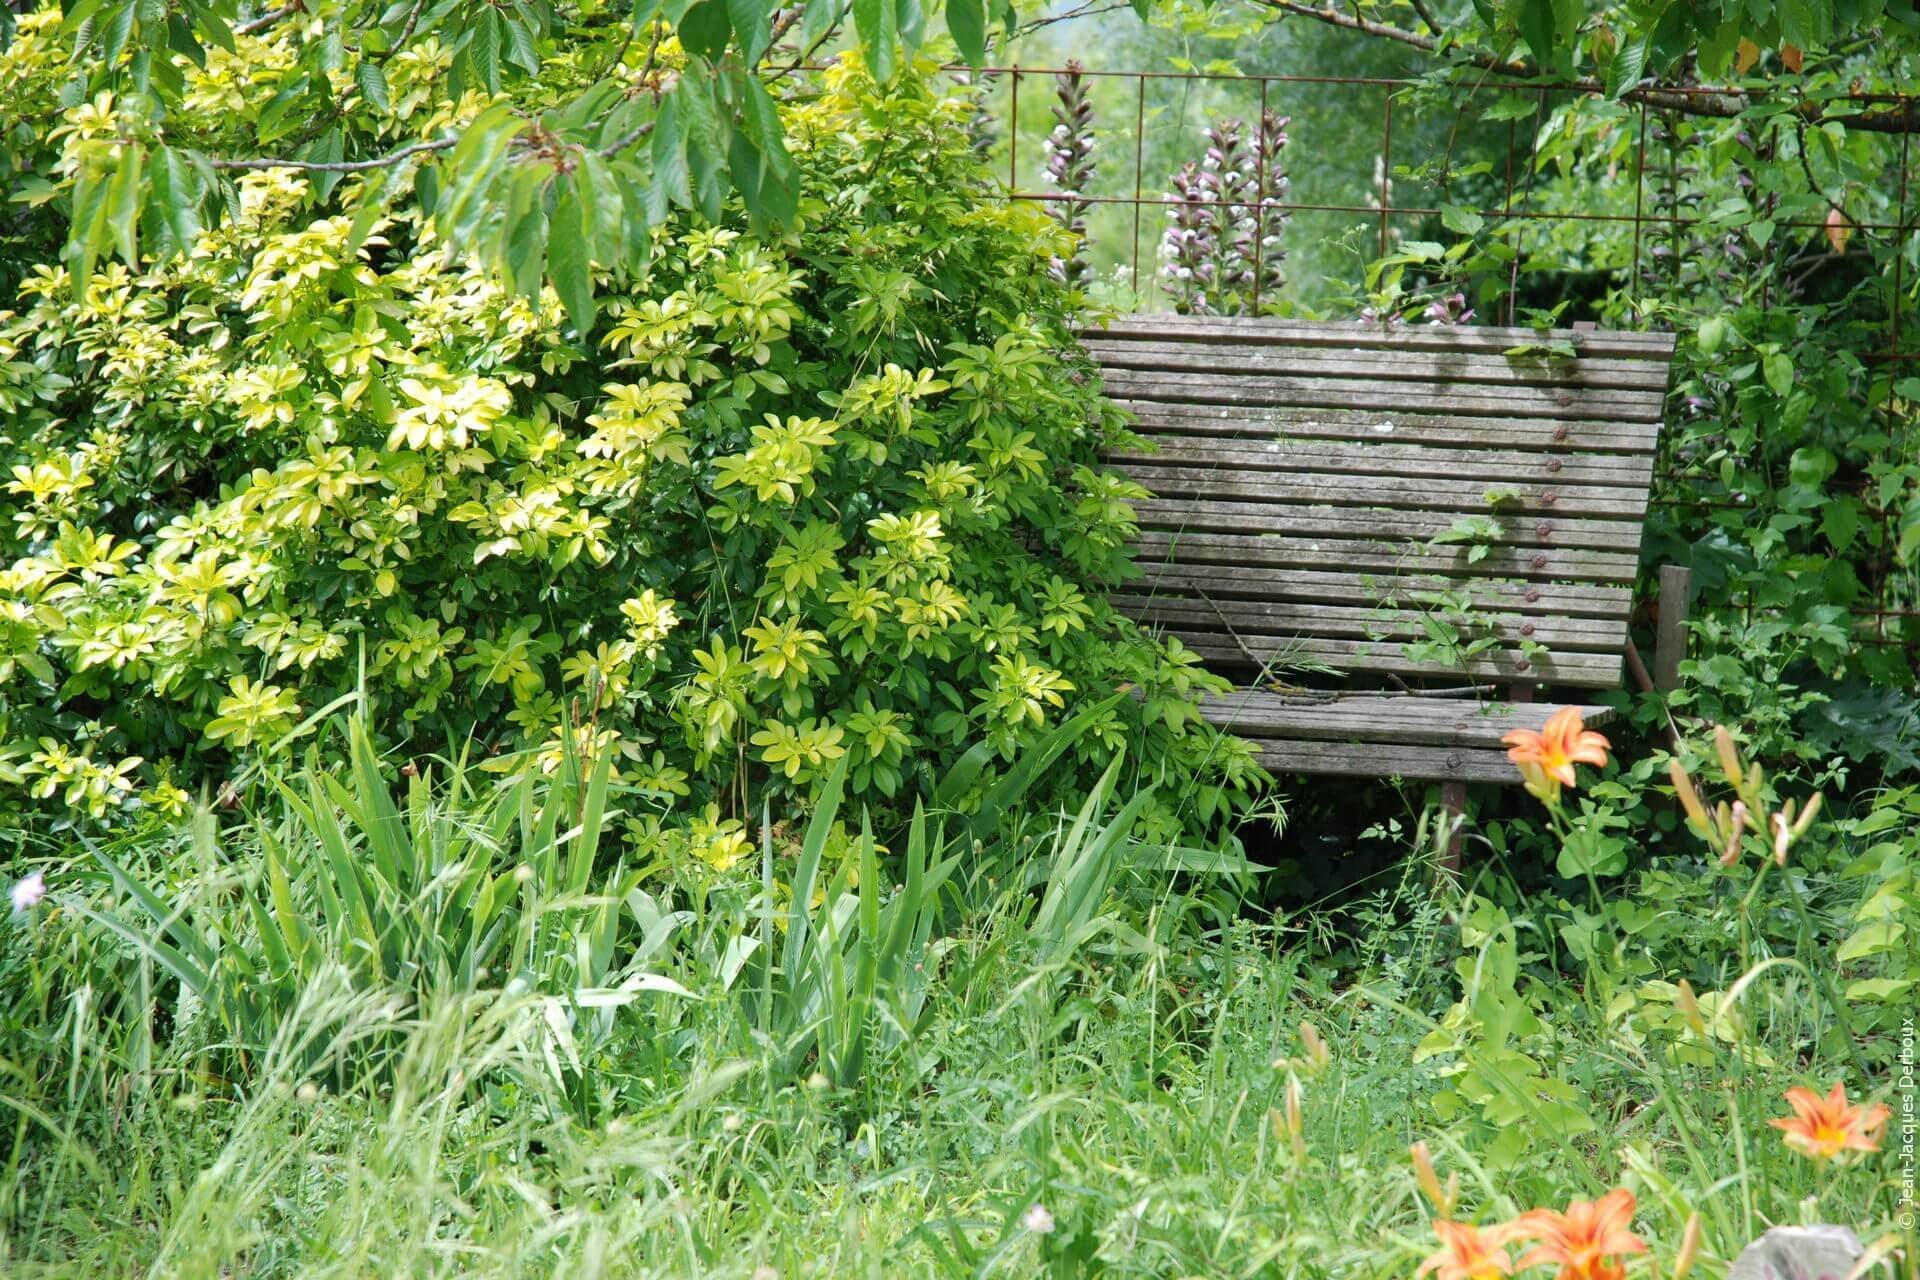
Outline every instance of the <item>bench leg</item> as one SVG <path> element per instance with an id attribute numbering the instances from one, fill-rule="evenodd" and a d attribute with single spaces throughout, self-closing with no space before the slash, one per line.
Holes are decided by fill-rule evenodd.
<path id="1" fill-rule="evenodd" d="M 1450 873 L 1456 874 L 1460 871 L 1464 823 L 1465 789 L 1464 781 L 1443 781 L 1441 789 L 1441 801 L 1450 829 L 1442 866 Z"/>
<path id="2" fill-rule="evenodd" d="M 1691 570 L 1684 566 L 1665 565 L 1660 568 L 1655 661 L 1652 677 L 1654 685 L 1664 693 L 1680 688 L 1678 666 L 1686 656 Z"/>

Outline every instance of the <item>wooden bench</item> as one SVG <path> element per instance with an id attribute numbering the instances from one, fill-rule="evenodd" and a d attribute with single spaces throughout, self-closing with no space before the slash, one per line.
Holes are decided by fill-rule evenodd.
<path id="1" fill-rule="evenodd" d="M 1155 448 L 1109 460 L 1156 495 L 1142 504 L 1137 556 L 1145 574 L 1115 597 L 1123 612 L 1185 643 L 1241 687 L 1204 705 L 1208 720 L 1254 742 L 1261 762 L 1276 772 L 1440 780 L 1448 807 L 1459 809 L 1465 782 L 1518 782 L 1498 740 L 1515 727 L 1539 728 L 1553 709 L 1619 683 L 1673 342 L 1666 334 L 1369 325 L 1137 315 L 1082 334 L 1112 397 Z M 1506 353 L 1570 343 L 1575 357 Z M 1587 705 L 1589 723 L 1605 721 L 1608 710 Z"/>

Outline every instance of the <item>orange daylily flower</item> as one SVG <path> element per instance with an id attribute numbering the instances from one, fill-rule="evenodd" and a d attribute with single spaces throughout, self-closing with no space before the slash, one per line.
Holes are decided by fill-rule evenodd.
<path id="1" fill-rule="evenodd" d="M 1443 1247 L 1425 1259 L 1416 1272 L 1416 1280 L 1433 1272 L 1436 1280 L 1494 1280 L 1512 1273 L 1512 1262 L 1504 1247 L 1513 1234 L 1512 1223 L 1484 1229 L 1443 1219 L 1434 1219 L 1433 1228 Z"/>
<path id="2" fill-rule="evenodd" d="M 1607 738 L 1596 732 L 1586 730 L 1578 707 L 1567 706 L 1554 713 L 1541 731 L 1519 729 L 1506 734 L 1500 741 L 1509 746 L 1508 757 L 1526 773 L 1535 771 L 1569 788 L 1577 784 L 1575 763 L 1605 766 L 1609 744 Z"/>
<path id="3" fill-rule="evenodd" d="M 1620 1255 L 1646 1253 L 1648 1246 L 1630 1231 L 1636 1201 L 1632 1192 L 1619 1187 L 1595 1202 L 1574 1201 L 1564 1213 L 1539 1208 L 1524 1214 L 1514 1222 L 1515 1235 L 1540 1242 L 1518 1260 L 1521 1269 L 1546 1263 L 1560 1264 L 1559 1280 L 1622 1280 L 1626 1269 L 1616 1261 Z"/>
<path id="4" fill-rule="evenodd" d="M 1785 1099 L 1795 1112 L 1794 1118 L 1773 1118 L 1768 1124 L 1783 1130 L 1785 1144 L 1812 1158 L 1830 1161 L 1846 1150 L 1873 1152 L 1881 1150 L 1877 1135 L 1888 1119 L 1890 1109 L 1882 1103 L 1867 1107 L 1847 1104 L 1843 1083 L 1836 1082 L 1824 1098 L 1803 1086 L 1786 1090 Z"/>

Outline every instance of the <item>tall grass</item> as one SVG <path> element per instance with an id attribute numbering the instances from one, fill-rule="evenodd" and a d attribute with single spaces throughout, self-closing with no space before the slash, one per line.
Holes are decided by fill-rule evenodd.
<path id="1" fill-rule="evenodd" d="M 1359 967 L 1336 971 L 1296 939 L 1303 922 L 1220 921 L 1179 890 L 1195 856 L 1142 843 L 1135 827 L 1147 797 L 1116 795 L 1117 762 L 1074 813 L 1020 813 L 1026 761 L 987 818 L 922 809 L 886 858 L 860 823 L 846 859 L 827 856 L 841 807 L 831 784 L 789 859 L 764 838 L 758 875 L 699 892 L 635 878 L 580 851 L 621 803 L 603 767 L 485 785 L 456 765 L 408 784 L 398 804 L 363 738 L 354 738 L 345 775 L 289 778 L 275 808 L 221 831 L 204 818 L 184 830 L 77 852 L 42 912 L 5 931 L 0 1039 L 0 1269 L 9 1275 L 316 1276 L 1406 1276 L 1433 1245 L 1406 1149 L 1422 1138 L 1463 1185 L 1457 1215 L 1484 1221 L 1630 1184 L 1642 1200 L 1636 1224 L 1665 1272 L 1689 1214 L 1703 1218 L 1707 1277 L 1768 1223 L 1817 1214 L 1870 1226 L 1889 1220 L 1894 1189 L 1875 1165 L 1825 1172 L 1783 1150 L 1767 1127 L 1785 1084 L 1844 1067 L 1820 1057 L 1830 1018 L 1800 960 L 1756 970 L 1741 997 L 1738 1033 L 1700 1043 L 1633 1032 L 1607 993 L 1562 983 L 1510 942 L 1532 928 L 1481 929 L 1433 892 L 1425 864 L 1346 917 Z M 1547 1126 L 1513 1046 L 1565 1069 L 1593 1126 Z M 1511 997 L 1544 1031 L 1453 1054 L 1432 1045 Z M 1532 1145 L 1512 1159 L 1467 1082 L 1474 1073 L 1509 1092 Z M 1305 1050 L 1301 1023 L 1315 1024 L 1333 1049 L 1324 1067 Z"/>

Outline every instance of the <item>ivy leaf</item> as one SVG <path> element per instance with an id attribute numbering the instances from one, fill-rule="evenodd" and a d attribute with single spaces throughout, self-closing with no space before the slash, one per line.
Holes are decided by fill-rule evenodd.
<path id="1" fill-rule="evenodd" d="M 1443 225 L 1456 233 L 1470 236 L 1478 233 L 1485 225 L 1485 219 L 1475 211 L 1464 206 L 1449 204 L 1444 204 L 1441 211 Z"/>
<path id="2" fill-rule="evenodd" d="M 1782 352 L 1773 352 L 1763 356 L 1763 373 L 1768 386 L 1776 395 L 1784 398 L 1790 392 L 1794 377 L 1794 367 L 1791 357 Z"/>
<path id="3" fill-rule="evenodd" d="M 1857 503 L 1847 498 L 1835 498 L 1825 504 L 1822 510 L 1822 529 L 1837 554 L 1844 554 L 1855 538 L 1859 527 L 1859 511 Z"/>
<path id="4" fill-rule="evenodd" d="M 1872 922 L 1857 930 L 1842 943 L 1836 954 L 1836 959 L 1843 963 L 1891 950 L 1900 942 L 1906 933 L 1905 925 L 1895 921 L 1881 920 Z"/>
<path id="5" fill-rule="evenodd" d="M 1627 869 L 1627 861 L 1624 841 L 1581 826 L 1570 832 L 1564 842 L 1555 864 L 1556 873 L 1566 879 L 1579 879 L 1589 875 L 1600 877 L 1618 876 Z"/>

